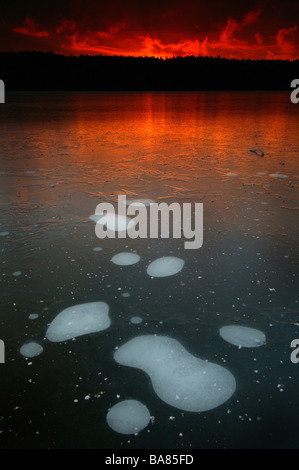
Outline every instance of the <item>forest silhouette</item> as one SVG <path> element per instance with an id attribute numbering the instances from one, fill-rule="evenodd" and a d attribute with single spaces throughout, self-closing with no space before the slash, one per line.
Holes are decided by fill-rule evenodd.
<path id="1" fill-rule="evenodd" d="M 291 81 L 299 76 L 299 61 L 267 60 L 245 60 L 191 56 L 166 59 L 150 57 L 98 56 L 66 56 L 61 54 L 25 51 L 23 52 L 0 52 L 0 79 L 4 80 L 7 91 L 167 91 L 230 90 L 289 90 Z"/>

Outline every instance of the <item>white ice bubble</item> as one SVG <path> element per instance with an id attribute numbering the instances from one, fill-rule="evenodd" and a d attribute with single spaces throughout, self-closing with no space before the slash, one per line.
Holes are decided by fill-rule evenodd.
<path id="1" fill-rule="evenodd" d="M 0 232 L 0 236 L 3 237 L 10 235 L 9 234 L 9 232 L 7 231 L 5 232 Z"/>
<path id="2" fill-rule="evenodd" d="M 14 277 L 18 277 L 22 275 L 22 272 L 21 271 L 17 271 L 12 274 Z"/>
<path id="3" fill-rule="evenodd" d="M 220 336 L 226 341 L 233 345 L 241 347 L 252 348 L 263 346 L 266 342 L 266 338 L 265 334 L 261 331 L 254 329 L 246 327 L 235 325 L 225 326 L 220 329 Z"/>
<path id="4" fill-rule="evenodd" d="M 134 226 L 134 221 L 128 217 L 125 216 L 112 213 L 108 213 L 104 214 L 95 214 L 91 216 L 89 218 L 99 224 L 104 226 L 111 231 L 116 232 L 120 232 L 125 231 L 132 226 Z"/>
<path id="5" fill-rule="evenodd" d="M 99 252 L 103 250 L 103 248 L 101 247 L 97 247 L 93 248 L 94 253 L 95 252 Z"/>
<path id="6" fill-rule="evenodd" d="M 148 199 L 137 199 L 133 200 L 127 200 L 126 203 L 127 205 L 131 205 L 132 207 L 136 207 L 136 208 L 140 207 L 149 206 L 154 204 L 156 203 L 152 200 Z"/>
<path id="7" fill-rule="evenodd" d="M 126 266 L 133 265 L 139 262 L 141 258 L 140 257 L 140 256 L 134 253 L 124 252 L 122 253 L 120 253 L 114 256 L 113 257 L 111 260 L 114 264 L 121 266 Z"/>
<path id="8" fill-rule="evenodd" d="M 31 320 L 34 320 L 40 317 L 39 316 L 38 314 L 30 314 L 28 318 Z"/>
<path id="9" fill-rule="evenodd" d="M 103 302 L 95 302 L 72 306 L 59 313 L 52 322 L 47 331 L 46 334 L 47 339 L 53 342 L 59 342 L 69 340 L 83 335 L 102 331 L 110 327 L 111 322 L 109 316 L 109 308 L 107 304 Z"/>
<path id="10" fill-rule="evenodd" d="M 43 347 L 39 344 L 35 342 L 31 342 L 23 345 L 20 349 L 20 354 L 24 356 L 24 357 L 31 358 L 35 357 L 39 355 L 43 352 Z"/>
<path id="11" fill-rule="evenodd" d="M 124 298 L 129 298 L 130 297 L 130 293 L 123 293 L 122 296 Z"/>
<path id="12" fill-rule="evenodd" d="M 141 317 L 137 316 L 133 316 L 132 318 L 131 316 L 130 322 L 133 324 L 138 324 L 142 323 L 143 319 Z"/>
<path id="13" fill-rule="evenodd" d="M 128 435 L 137 433 L 141 431 L 149 424 L 150 420 L 150 414 L 148 408 L 140 402 L 135 400 L 125 400 L 114 405 L 109 411 L 106 418 L 107 422 L 111 429 L 119 433 Z"/>
<path id="14" fill-rule="evenodd" d="M 160 399 L 172 406 L 186 411 L 197 412 L 207 411 L 216 408 L 231 398 L 236 388 L 236 383 L 232 374 L 223 367 L 195 357 L 185 350 L 183 346 L 177 341 L 168 337 L 152 335 L 147 335 L 134 338 L 119 348 L 114 354 L 115 360 L 122 365 L 138 368 L 149 374 L 154 390 Z"/>
<path id="15" fill-rule="evenodd" d="M 158 259 L 154 261 L 148 266 L 147 270 L 147 274 L 152 277 L 165 277 L 174 275 L 181 271 L 185 263 L 182 259 L 176 257 L 166 256 Z"/>
<path id="16" fill-rule="evenodd" d="M 268 176 L 272 177 L 279 178 L 287 178 L 287 176 L 282 174 L 271 174 Z"/>

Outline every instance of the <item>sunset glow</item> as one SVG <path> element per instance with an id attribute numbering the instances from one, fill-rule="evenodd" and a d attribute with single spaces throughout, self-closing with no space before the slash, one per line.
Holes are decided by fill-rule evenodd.
<path id="1" fill-rule="evenodd" d="M 15 1 L 6 3 L 1 12 L 0 41 L 2 51 L 34 50 L 49 51 L 71 55 L 90 54 L 157 57 L 166 58 L 194 55 L 231 58 L 270 59 L 286 59 L 293 60 L 299 58 L 299 7 L 296 1 L 276 2 L 265 1 L 260 2 L 246 1 L 239 5 L 232 1 L 222 2 L 215 0 L 209 2 L 197 1 L 188 1 L 140 2 L 133 0 L 123 2 L 116 0 L 109 2 L 70 0 L 64 1 L 62 7 L 58 1 L 51 2 L 48 9 L 45 2 L 37 4 L 34 0 L 23 2 Z"/>

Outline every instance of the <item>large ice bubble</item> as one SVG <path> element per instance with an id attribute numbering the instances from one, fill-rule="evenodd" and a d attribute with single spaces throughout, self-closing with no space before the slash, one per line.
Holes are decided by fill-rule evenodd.
<path id="1" fill-rule="evenodd" d="M 149 411 L 145 405 L 138 401 L 134 400 L 125 400 L 113 406 L 109 411 L 106 418 L 108 425 L 115 431 L 122 434 L 133 434 L 137 433 L 145 428 L 149 424 L 150 420 L 150 415 Z"/>
<path id="2" fill-rule="evenodd" d="M 43 347 L 39 344 L 35 342 L 31 342 L 24 344 L 20 349 L 20 354 L 24 356 L 24 357 L 31 358 L 38 356 L 43 352 Z"/>
<path id="3" fill-rule="evenodd" d="M 109 328 L 111 322 L 109 316 L 109 308 L 107 304 L 103 302 L 94 302 L 90 303 L 87 303 L 67 308 L 57 315 L 49 327 L 46 333 L 47 339 L 53 342 L 59 342 L 69 340 L 86 334 L 98 332 Z"/>
<path id="4" fill-rule="evenodd" d="M 220 329 L 220 335 L 223 339 L 231 344 L 236 346 L 250 348 L 254 348 L 262 346 L 266 343 L 266 337 L 264 333 L 259 330 L 241 326 L 237 325 L 233 325 L 229 326 L 225 326 Z"/>
<path id="5" fill-rule="evenodd" d="M 200 412 L 211 410 L 221 405 L 231 398 L 236 388 L 236 382 L 232 374 L 223 367 L 195 357 L 185 350 L 183 346 L 176 340 L 169 337 L 152 335 L 146 335 L 134 338 L 119 348 L 114 354 L 115 359 L 119 364 L 141 369 L 149 375 L 155 392 L 161 399 L 170 405 L 185 411 Z"/>
<path id="6" fill-rule="evenodd" d="M 113 257 L 111 260 L 114 264 L 121 266 L 126 266 L 133 265 L 139 262 L 141 258 L 140 257 L 140 256 L 134 253 L 124 252 L 122 253 L 120 253 L 114 256 Z"/>
<path id="7" fill-rule="evenodd" d="M 147 274 L 152 277 L 165 277 L 174 275 L 181 271 L 185 263 L 182 259 L 176 257 L 166 256 L 158 259 L 154 261 L 148 266 L 147 270 Z"/>

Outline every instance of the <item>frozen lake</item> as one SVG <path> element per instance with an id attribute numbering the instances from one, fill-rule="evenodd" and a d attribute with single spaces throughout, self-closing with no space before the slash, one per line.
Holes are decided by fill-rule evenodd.
<path id="1" fill-rule="evenodd" d="M 290 361 L 291 341 L 299 337 L 298 275 L 299 145 L 299 108 L 292 104 L 287 93 L 218 93 L 47 93 L 8 94 L 0 110 L 0 251 L 1 269 L 0 300 L 0 338 L 5 344 L 6 364 L 0 364 L 0 448 L 126 448 L 130 449 L 267 448 L 298 448 L 299 391 L 298 366 Z M 89 218 L 101 202 L 116 203 L 118 194 L 126 194 L 129 199 L 173 203 L 204 203 L 204 243 L 200 250 L 185 250 L 183 239 L 98 239 L 95 234 L 95 223 Z M 183 261 L 172 277 L 150 277 L 146 271 L 151 262 L 163 257 L 174 257 Z M 136 423 L 115 423 L 119 407 L 125 420 L 133 405 Z M 226 329 L 225 340 L 219 330 L 230 325 L 253 329 Z M 117 429 L 139 429 L 137 434 L 121 434 Z M 107 422 L 107 413 L 113 408 L 113 429 Z M 29 342 L 25 349 L 32 357 L 26 359 L 19 349 Z M 136 260 L 128 260 L 122 253 L 136 253 Z M 226 339 L 232 330 L 235 338 Z"/>

